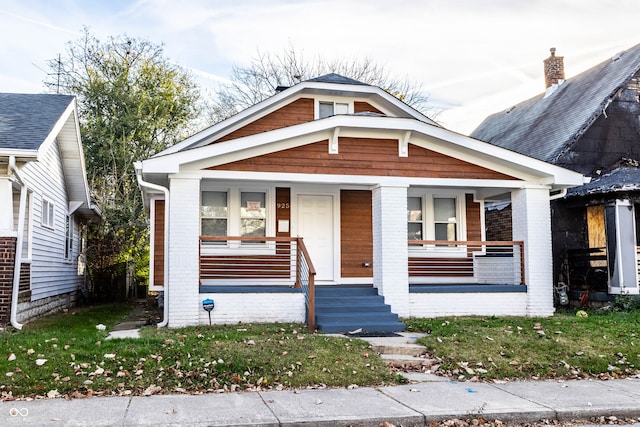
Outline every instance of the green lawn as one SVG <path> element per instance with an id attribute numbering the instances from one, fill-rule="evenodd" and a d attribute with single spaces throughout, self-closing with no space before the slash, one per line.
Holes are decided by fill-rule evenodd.
<path id="1" fill-rule="evenodd" d="M 274 389 L 314 386 L 347 387 L 354 384 L 362 386 L 393 383 L 395 377 L 365 341 L 309 334 L 304 324 L 241 325 L 174 329 L 143 327 L 140 339 L 105 340 L 108 330 L 128 312 L 127 306 L 110 305 L 77 309 L 26 325 L 23 331 L 4 332 L 0 335 L 5 355 L 0 361 L 0 369 L 3 379 L 0 389 L 3 398 L 42 395 L 68 395 L 72 396 L 104 394 L 189 393 L 223 390 Z M 96 330 L 96 324 L 106 324 L 106 331 Z"/>
<path id="2" fill-rule="evenodd" d="M 426 346 L 431 354 L 443 360 L 438 372 L 460 380 L 469 379 L 488 380 L 570 378 L 615 378 L 640 374 L 640 310 L 626 312 L 590 312 L 587 318 L 577 317 L 574 310 L 561 312 L 549 318 L 517 318 L 475 317 L 424 319 L 412 319 L 406 322 L 409 330 L 428 332 L 427 336 L 420 339 L 420 343 Z"/>

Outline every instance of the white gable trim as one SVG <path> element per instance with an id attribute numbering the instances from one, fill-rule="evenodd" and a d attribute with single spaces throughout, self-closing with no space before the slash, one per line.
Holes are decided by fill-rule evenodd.
<path id="1" fill-rule="evenodd" d="M 323 140 L 331 140 L 337 127 L 341 136 L 355 136 L 398 139 L 400 145 L 410 131 L 410 143 L 474 164 L 504 173 L 526 181 L 563 187 L 584 184 L 584 178 L 581 174 L 538 160 L 435 126 L 430 125 L 413 119 L 401 118 L 338 115 L 324 119 L 305 123 L 193 149 L 153 158 L 143 161 L 143 173 L 177 173 L 181 170 L 194 170 L 254 157 Z"/>

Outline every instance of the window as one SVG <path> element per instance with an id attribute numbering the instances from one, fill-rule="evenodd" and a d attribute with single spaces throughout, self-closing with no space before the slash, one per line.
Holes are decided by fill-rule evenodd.
<path id="1" fill-rule="evenodd" d="M 407 203 L 408 207 L 408 240 L 423 240 L 422 226 L 423 222 L 422 207 L 422 197 L 408 197 Z"/>
<path id="2" fill-rule="evenodd" d="M 464 195 L 437 195 L 426 193 L 419 195 L 411 195 L 407 199 L 408 240 L 442 240 L 451 241 L 460 240 L 463 234 L 461 221 L 464 203 Z"/>
<path id="3" fill-rule="evenodd" d="M 328 102 L 322 101 L 318 103 L 318 117 L 319 119 L 328 117 L 339 114 L 349 114 L 349 105 L 346 103 L 342 103 Z"/>
<path id="4" fill-rule="evenodd" d="M 203 191 L 201 197 L 201 234 L 207 236 L 223 236 L 228 235 L 228 196 L 227 192 L 217 191 Z"/>
<path id="5" fill-rule="evenodd" d="M 452 241 L 457 240 L 457 231 L 456 202 L 456 198 L 442 198 L 438 197 L 433 199 L 435 240 L 443 240 Z"/>
<path id="6" fill-rule="evenodd" d="M 53 229 L 54 227 L 54 206 L 53 202 L 48 199 L 44 198 L 43 197 L 42 202 L 41 224 L 45 227 Z"/>
<path id="7" fill-rule="evenodd" d="M 266 210 L 265 201 L 266 197 L 264 192 L 241 192 L 241 204 L 240 208 L 241 228 L 241 236 L 258 236 L 262 237 L 266 235 Z"/>
<path id="8" fill-rule="evenodd" d="M 65 217 L 65 247 L 64 258 L 67 262 L 72 260 L 73 247 L 74 223 L 72 214 Z"/>
<path id="9" fill-rule="evenodd" d="M 201 211 L 200 215 L 201 225 L 201 236 L 231 236 L 264 237 L 268 235 L 269 195 L 268 191 L 252 191 L 235 187 L 225 190 L 202 190 L 201 195 Z M 250 242 L 242 242 L 242 244 L 248 244 L 264 243 L 264 241 L 254 241 Z M 209 242 L 209 244 L 230 244 L 225 241 Z M 238 242 L 230 242 L 233 247 Z"/>

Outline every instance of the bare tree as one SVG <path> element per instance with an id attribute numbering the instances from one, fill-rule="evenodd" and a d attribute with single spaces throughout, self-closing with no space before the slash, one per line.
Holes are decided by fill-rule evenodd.
<path id="1" fill-rule="evenodd" d="M 408 79 L 394 76 L 383 66 L 366 57 L 362 58 L 329 59 L 318 56 L 306 57 L 303 51 L 297 49 L 291 44 L 280 52 L 272 53 L 259 51 L 248 66 L 233 66 L 230 83 L 219 88 L 211 105 L 211 118 L 214 123 L 220 121 L 273 95 L 278 87 L 289 87 L 299 82 L 330 73 L 335 73 L 382 88 L 414 108 L 430 116 L 435 116 L 437 112 L 428 103 L 428 97 L 422 90 L 422 85 Z"/>

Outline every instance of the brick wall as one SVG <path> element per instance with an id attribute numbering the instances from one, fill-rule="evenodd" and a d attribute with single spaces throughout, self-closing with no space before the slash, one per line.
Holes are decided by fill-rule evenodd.
<path id="1" fill-rule="evenodd" d="M 221 293 L 199 294 L 200 301 L 210 297 L 216 303 L 211 315 L 212 324 L 231 324 L 240 322 L 247 323 L 289 322 L 302 323 L 306 321 L 306 311 L 304 294 L 295 292 L 296 293 Z M 198 309 L 199 323 L 207 325 L 209 321 L 208 314 L 201 305 Z"/>
<path id="2" fill-rule="evenodd" d="M 407 210 L 407 187 L 380 186 L 373 189 L 372 198 L 373 240 L 374 246 L 373 253 L 374 285 L 385 299 L 385 303 L 390 305 L 393 312 L 401 316 L 409 315 L 408 296 L 408 255 L 406 214 Z"/>
<path id="3" fill-rule="evenodd" d="M 507 316 L 527 316 L 527 294 L 523 292 L 499 292 L 495 293 L 410 293 L 410 317 L 426 317 L 431 318 L 445 316 L 484 315 Z"/>
<path id="4" fill-rule="evenodd" d="M 509 205 L 501 209 L 495 208 L 485 210 L 485 218 L 486 240 L 491 241 L 512 241 L 512 209 L 510 203 Z"/>
<path id="5" fill-rule="evenodd" d="M 563 61 L 564 57 L 557 56 L 555 55 L 556 49 L 552 47 L 550 50 L 551 56 L 543 61 L 544 65 L 545 87 L 547 88 L 554 84 L 557 84 L 559 80 L 565 80 L 564 65 Z"/>
<path id="6" fill-rule="evenodd" d="M 10 322 L 11 308 L 11 300 L 13 281 L 15 255 L 16 237 L 0 237 L 0 324 L 7 324 Z"/>

